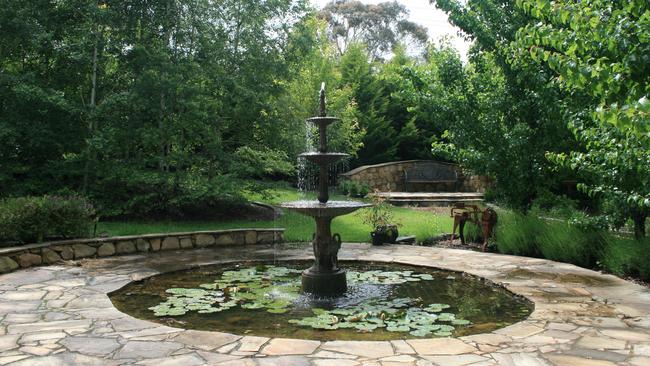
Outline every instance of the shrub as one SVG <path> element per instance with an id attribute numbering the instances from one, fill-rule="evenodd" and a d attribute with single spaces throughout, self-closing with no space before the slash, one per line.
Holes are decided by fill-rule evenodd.
<path id="1" fill-rule="evenodd" d="M 91 199 L 97 204 L 102 217 L 114 219 L 118 218 L 159 219 L 206 219 L 228 216 L 233 207 L 241 206 L 246 201 L 242 193 L 249 188 L 259 192 L 260 187 L 253 187 L 255 182 L 241 179 L 229 174 L 216 174 L 209 176 L 198 169 L 180 172 L 176 172 L 173 176 L 167 173 L 155 172 L 140 172 L 134 169 L 115 169 L 103 179 L 95 181 Z"/>
<path id="2" fill-rule="evenodd" d="M 29 197 L 11 198 L 0 201 L 0 242 L 19 242 L 23 243 L 32 242 L 40 242 L 46 239 L 57 238 L 70 238 L 87 237 L 91 232 L 95 218 L 95 212 L 93 206 L 84 198 L 77 196 L 43 196 L 41 197 Z"/>
<path id="3" fill-rule="evenodd" d="M 370 191 L 370 187 L 363 183 L 351 180 L 344 180 L 339 183 L 339 189 L 342 194 L 352 197 L 362 198 L 366 196 Z"/>
<path id="4" fill-rule="evenodd" d="M 375 230 L 379 230 L 391 226 L 401 226 L 401 224 L 395 220 L 393 208 L 384 198 L 378 195 L 379 191 L 375 189 L 375 195 L 372 196 L 372 206 L 359 212 L 361 218 L 363 223 L 371 226 Z"/>
<path id="5" fill-rule="evenodd" d="M 549 191 L 542 188 L 537 194 L 537 196 L 533 201 L 531 205 L 532 211 L 540 212 L 547 216 L 561 218 L 567 218 L 576 212 L 577 208 L 577 202 L 563 195 L 556 195 Z"/>

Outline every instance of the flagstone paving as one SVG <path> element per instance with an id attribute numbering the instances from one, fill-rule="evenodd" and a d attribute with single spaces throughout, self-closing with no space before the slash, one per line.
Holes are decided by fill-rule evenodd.
<path id="1" fill-rule="evenodd" d="M 456 338 L 414 339 L 402 341 L 364 342 L 294 340 L 179 329 L 133 318 L 115 309 L 106 294 L 131 282 L 164 272 L 226 261 L 230 258 L 251 259 L 308 259 L 311 255 L 309 246 L 287 245 L 275 246 L 247 246 L 244 251 L 240 248 L 203 249 L 85 260 L 47 267 L 35 267 L 0 276 L 0 365 L 117 365 L 326 366 L 425 366 L 436 365 L 573 366 L 650 365 L 650 291 L 646 288 L 611 276 L 569 265 L 544 260 L 446 249 L 411 246 L 372 247 L 361 244 L 345 244 L 340 254 L 341 259 L 393 262 L 436 267 L 466 272 L 487 278 L 535 302 L 535 311 L 525 321 L 488 333 Z"/>

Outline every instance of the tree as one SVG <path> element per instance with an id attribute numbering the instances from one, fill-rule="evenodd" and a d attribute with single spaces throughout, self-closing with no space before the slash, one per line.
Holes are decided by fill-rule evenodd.
<path id="1" fill-rule="evenodd" d="M 441 143 L 446 143 L 451 156 L 465 165 L 467 169 L 492 176 L 496 181 L 495 193 L 503 202 L 515 208 L 526 210 L 536 196 L 539 189 L 556 189 L 565 177 L 553 171 L 553 164 L 546 157 L 547 152 L 566 152 L 577 145 L 564 121 L 563 108 L 557 108 L 558 101 L 564 101 L 567 92 L 548 82 L 552 79 L 552 71 L 529 64 L 516 64 L 511 62 L 512 54 L 509 44 L 515 40 L 517 30 L 532 21 L 531 17 L 516 7 L 514 0 L 481 0 L 468 2 L 455 0 L 431 0 L 435 5 L 447 13 L 451 22 L 462 30 L 474 43 L 470 53 L 470 63 L 473 70 L 473 87 L 468 94 L 462 93 L 458 96 L 459 106 L 453 107 L 460 113 L 458 121 L 462 122 L 450 127 L 446 137 L 435 144 L 437 150 Z M 491 85 L 499 85 L 494 91 L 485 88 Z"/>
<path id="2" fill-rule="evenodd" d="M 554 71 L 554 81 L 570 92 L 572 103 L 566 103 L 569 123 L 577 138 L 585 147 L 565 154 L 549 154 L 550 158 L 561 166 L 570 168 L 581 174 L 582 182 L 579 187 L 593 197 L 603 201 L 602 210 L 616 228 L 622 226 L 627 218 L 632 219 L 636 238 L 645 237 L 645 223 L 650 211 L 650 104 L 648 100 L 650 73 L 650 12 L 645 1 L 616 2 L 600 0 L 578 1 L 518 1 L 517 5 L 535 20 L 521 29 L 513 46 L 518 56 L 516 62 L 538 64 Z"/>
<path id="3" fill-rule="evenodd" d="M 593 111 L 595 119 L 602 123 L 610 123 L 622 129 L 629 129 L 638 134 L 650 134 L 650 104 L 648 87 L 650 79 L 650 11 L 647 1 L 639 0 L 620 2 L 603 0 L 571 1 L 536 1 L 518 0 L 516 5 L 536 20 L 519 30 L 515 49 L 528 53 L 536 61 L 540 61 L 556 73 L 559 84 L 573 92 L 582 92 L 598 101 L 597 108 Z"/>
<path id="4" fill-rule="evenodd" d="M 59 190 L 84 191 L 99 204 L 102 215 L 176 213 L 242 199 L 242 193 L 258 175 L 239 168 L 257 154 L 267 152 L 272 159 L 263 159 L 263 172 L 286 172 L 293 146 L 284 143 L 297 133 L 273 111 L 275 101 L 284 93 L 285 81 L 293 79 L 288 67 L 301 54 L 288 52 L 293 26 L 306 15 L 307 4 L 305 0 L 243 1 L 188 0 L 91 2 L 82 0 L 40 1 L 0 0 L 0 95 L 0 135 L 4 142 L 0 149 L 0 195 L 48 194 Z"/>
<path id="5" fill-rule="evenodd" d="M 350 45 L 358 43 L 364 43 L 373 60 L 380 59 L 392 51 L 399 44 L 411 43 L 414 47 L 421 47 L 425 45 L 428 39 L 427 29 L 422 26 L 407 20 L 408 10 L 396 1 L 373 4 L 364 4 L 359 1 L 347 0 L 336 0 L 331 2 L 322 9 L 320 16 L 328 22 L 330 36 L 340 55 L 344 54 Z"/>

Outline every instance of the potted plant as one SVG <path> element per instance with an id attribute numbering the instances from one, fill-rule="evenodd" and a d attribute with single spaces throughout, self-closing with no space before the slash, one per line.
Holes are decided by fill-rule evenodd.
<path id="1" fill-rule="evenodd" d="M 373 245 L 381 245 L 385 243 L 395 243 L 398 236 L 398 227 L 400 224 L 395 221 L 391 205 L 386 202 L 384 198 L 378 195 L 379 191 L 375 190 L 372 196 L 372 206 L 361 213 L 363 223 L 367 224 L 373 227 L 373 231 L 371 232 L 372 242 Z"/>

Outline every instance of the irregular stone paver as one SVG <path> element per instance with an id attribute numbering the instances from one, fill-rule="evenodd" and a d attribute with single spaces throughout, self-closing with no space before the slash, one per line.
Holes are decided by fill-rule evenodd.
<path id="1" fill-rule="evenodd" d="M 262 349 L 261 353 L 267 355 L 310 355 L 320 346 L 320 342 L 316 341 L 277 338 L 272 340 Z"/>
<path id="2" fill-rule="evenodd" d="M 459 354 L 461 355 L 445 356 L 425 356 L 425 358 L 433 362 L 437 365 L 454 366 L 463 366 L 477 363 L 483 361 L 487 361 L 491 359 L 482 356 L 471 354 Z M 516 364 L 516 366 L 523 366 L 525 365 Z M 504 366 L 508 366 L 505 363 Z"/>
<path id="3" fill-rule="evenodd" d="M 374 342 L 352 341 L 331 341 L 324 343 L 321 347 L 322 349 L 341 353 L 345 353 L 368 358 L 380 358 L 394 355 L 392 345 L 388 342 L 372 341 Z"/>
<path id="4" fill-rule="evenodd" d="M 76 352 L 88 355 L 95 355 L 106 356 L 113 352 L 121 346 L 117 339 L 94 337 L 83 337 L 70 337 L 63 339 L 60 343 L 69 350 L 73 352 Z"/>
<path id="5" fill-rule="evenodd" d="M 222 247 L 185 251 L 181 255 L 173 251 L 67 262 L 63 265 L 29 268 L 0 276 L 0 365 L 114 365 L 325 366 L 511 366 L 640 366 L 650 365 L 650 293 L 648 289 L 615 277 L 569 265 L 538 259 L 413 246 L 391 246 L 373 247 L 361 244 L 345 244 L 340 257 L 349 260 L 375 260 L 444 268 L 484 277 L 535 302 L 535 311 L 524 321 L 492 332 L 456 338 L 416 339 L 379 342 L 294 340 L 179 329 L 134 318 L 115 309 L 106 294 L 130 282 L 163 272 L 189 268 L 197 264 L 210 264 L 234 257 L 243 259 L 308 259 L 312 255 L 310 246 L 248 246 L 246 251 L 236 248 Z M 164 249 L 173 249 L 178 243 L 167 243 Z M 128 252 L 132 245 L 122 245 L 121 250 Z"/>
<path id="6" fill-rule="evenodd" d="M 248 336 L 241 338 L 241 345 L 237 351 L 244 352 L 258 352 L 265 343 L 269 341 L 269 338 L 265 337 Z"/>
<path id="7" fill-rule="evenodd" d="M 150 359 L 138 362 L 137 365 L 154 366 L 174 366 L 178 365 L 187 366 L 196 366 L 205 364 L 207 362 L 202 358 L 195 354 L 185 354 L 187 355 L 172 356 L 164 358 L 156 359 Z"/>
<path id="8" fill-rule="evenodd" d="M 478 350 L 474 346 L 469 345 L 461 340 L 453 338 L 440 338 L 438 339 L 417 339 L 407 340 L 407 342 L 418 354 L 429 355 L 458 355 L 472 353 Z"/>
<path id="9" fill-rule="evenodd" d="M 188 330 L 171 339 L 175 342 L 178 342 L 193 347 L 208 351 L 219 348 L 225 345 L 235 342 L 242 337 L 226 333 L 200 331 Z"/>
<path id="10" fill-rule="evenodd" d="M 159 358 L 167 356 L 183 347 L 182 343 L 170 342 L 133 341 L 128 341 L 124 347 L 118 351 L 115 357 L 117 359 L 131 359 L 154 358 Z"/>

